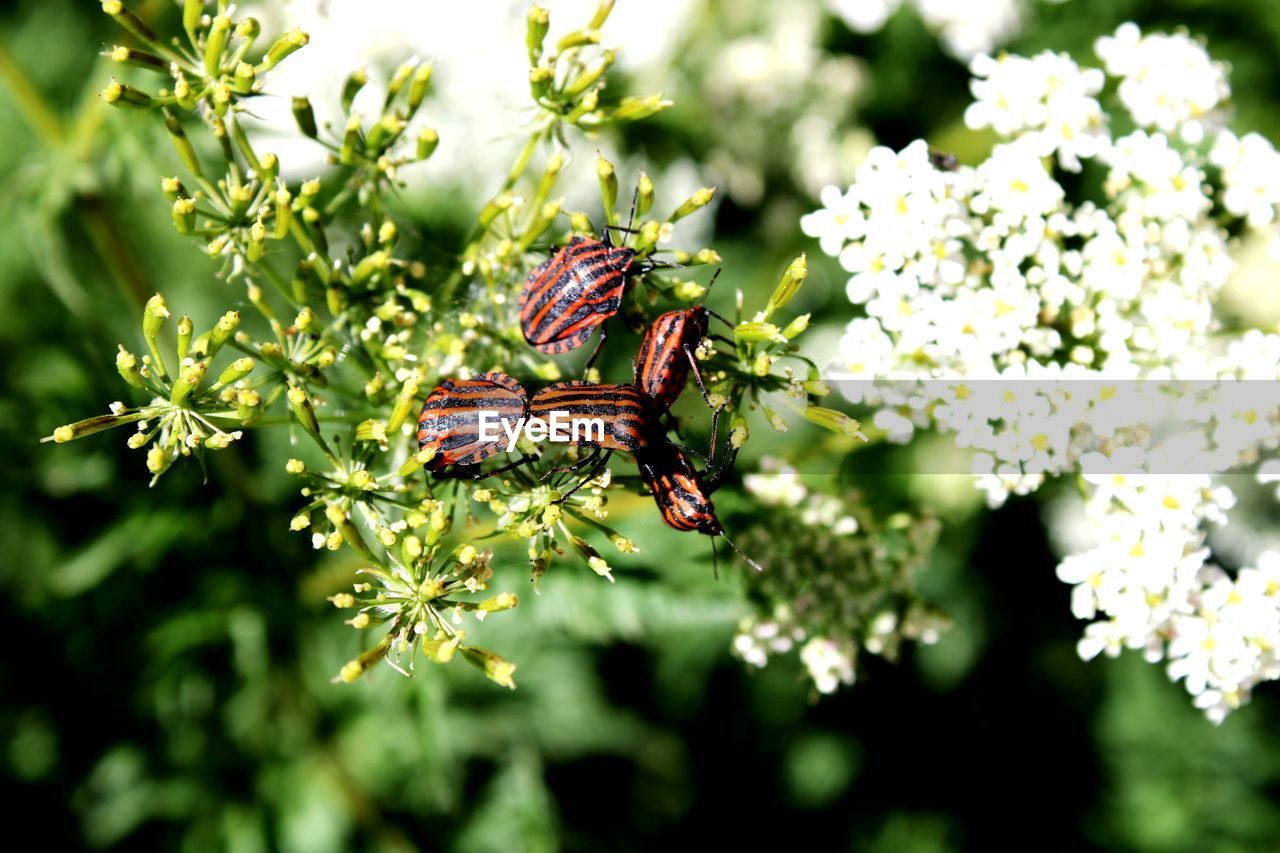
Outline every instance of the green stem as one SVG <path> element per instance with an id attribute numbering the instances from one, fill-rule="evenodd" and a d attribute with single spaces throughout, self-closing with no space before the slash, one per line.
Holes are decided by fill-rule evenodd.
<path id="1" fill-rule="evenodd" d="M 0 81 L 4 82 L 15 102 L 31 126 L 52 145 L 60 146 L 65 140 L 64 128 L 61 120 L 31 83 L 4 43 L 0 40 Z"/>

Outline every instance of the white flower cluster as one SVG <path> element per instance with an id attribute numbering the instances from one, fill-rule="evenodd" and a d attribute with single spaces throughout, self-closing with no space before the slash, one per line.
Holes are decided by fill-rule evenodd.
<path id="1" fill-rule="evenodd" d="M 937 33 L 947 51 L 958 58 L 967 59 L 1005 43 L 1020 31 L 1026 10 L 1023 0 L 907 0 L 906 4 L 913 7 L 930 30 Z M 855 32 L 870 33 L 880 30 L 889 18 L 904 4 L 904 0 L 829 0 L 829 7 Z"/>
<path id="2" fill-rule="evenodd" d="M 893 660 L 904 640 L 933 644 L 947 625 L 946 619 L 915 596 L 912 577 L 922 565 L 937 529 L 933 519 L 897 518 L 896 529 L 910 528 L 917 536 L 908 536 L 904 547 L 892 547 L 873 515 L 860 515 L 856 496 L 839 497 L 807 488 L 796 469 L 779 460 L 765 457 L 760 472 L 745 476 L 745 489 L 774 516 L 766 537 L 780 545 L 773 561 L 761 554 L 768 568 L 758 577 L 757 594 L 770 604 L 765 612 L 742 619 L 733 643 L 734 653 L 753 666 L 764 667 L 773 656 L 796 651 L 819 693 L 831 693 L 855 682 L 858 656 L 862 651 Z"/>
<path id="3" fill-rule="evenodd" d="M 971 128 L 991 128 L 1002 140 L 977 167 L 953 166 L 919 141 L 900 151 L 873 149 L 846 192 L 827 187 L 822 209 L 802 218 L 802 227 L 849 271 L 848 297 L 866 313 L 846 328 L 832 377 L 850 399 L 880 407 L 872 423 L 892 440 L 909 441 L 915 429 L 954 431 L 959 445 L 976 450 L 976 471 L 993 507 L 1012 493 L 1033 492 L 1048 475 L 1077 472 L 1100 477 L 1148 472 L 1215 473 L 1249 462 L 1280 444 L 1280 401 L 1264 384 L 1225 381 L 1280 377 L 1280 337 L 1256 331 L 1234 336 L 1221 334 L 1212 309 L 1233 269 L 1229 225 L 1280 230 L 1280 153 L 1257 133 L 1239 139 L 1223 126 L 1229 93 L 1223 68 L 1187 35 L 1144 35 L 1128 23 L 1095 45 L 1105 69 L 1082 68 L 1063 54 L 974 58 L 973 102 L 965 117 Z M 1203 679 L 1188 669 L 1203 662 L 1169 631 L 1191 636 L 1212 590 L 1231 580 L 1201 568 L 1199 522 L 1179 529 L 1171 517 L 1154 518 L 1159 542 L 1140 511 L 1112 513 L 1094 511 L 1100 543 L 1124 528 L 1128 546 L 1144 542 L 1141 567 L 1167 608 L 1139 617 L 1130 569 L 1111 574 L 1113 551 L 1091 549 L 1064 562 L 1065 577 L 1102 578 L 1119 599 L 1089 601 L 1112 620 L 1093 626 L 1081 653 L 1106 632 L 1118 647 L 1158 648 L 1210 712 L 1219 717 L 1257 681 L 1274 677 L 1262 657 Z M 1160 401 L 1191 430 L 1174 441 L 1154 438 L 1147 415 Z M 1131 133 L 1113 138 L 1101 97 L 1110 78 Z M 1059 178 L 1089 159 L 1104 168 L 1068 181 Z M 1090 506 L 1120 507 L 1100 485 Z M 1210 390 L 1178 386 L 1188 379 L 1224 381 Z M 1106 176 L 1096 188 L 1087 181 L 1093 172 Z"/>
<path id="4" fill-rule="evenodd" d="M 855 683 L 857 646 L 850 638 L 810 637 L 785 604 L 777 604 L 770 619 L 747 617 L 741 621 L 733 643 L 733 651 L 748 664 L 761 668 L 768 664 L 770 655 L 785 654 L 799 647 L 800 658 L 819 692 L 826 694 L 833 693 L 841 686 Z M 747 475 L 744 479 L 744 488 L 766 506 L 801 508 L 802 521 L 809 526 L 824 526 L 845 535 L 852 535 L 859 528 L 856 519 L 843 513 L 840 501 L 830 496 L 809 492 L 796 469 L 776 458 L 766 457 L 761 461 L 760 472 Z"/>
<path id="5" fill-rule="evenodd" d="M 1225 523 L 1225 511 L 1235 503 L 1231 491 L 1201 476 L 1151 476 L 1087 475 L 1091 493 L 1084 508 L 1092 541 L 1088 548 L 1065 558 L 1058 567 L 1058 578 L 1073 585 L 1072 610 L 1081 619 L 1094 619 L 1077 646 L 1081 656 L 1088 660 L 1102 653 L 1115 657 L 1123 649 L 1140 649 L 1149 662 L 1165 661 L 1170 678 L 1182 681 L 1197 705 L 1216 723 L 1249 698 L 1252 688 L 1261 681 L 1280 679 L 1280 552 L 1263 552 L 1255 568 L 1245 567 L 1232 576 L 1208 562 L 1210 551 L 1205 545 L 1207 526 Z"/>

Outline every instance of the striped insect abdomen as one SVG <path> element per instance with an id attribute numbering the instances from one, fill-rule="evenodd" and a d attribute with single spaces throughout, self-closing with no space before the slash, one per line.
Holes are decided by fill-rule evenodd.
<path id="1" fill-rule="evenodd" d="M 535 394 L 530 405 L 530 415 L 550 422 L 554 413 L 563 413 L 569 420 L 599 418 L 604 427 L 602 440 L 578 441 L 574 443 L 631 453 L 647 445 L 655 432 L 653 411 L 647 396 L 634 385 L 603 384 L 572 381 L 548 386 Z"/>
<path id="2" fill-rule="evenodd" d="M 428 396 L 419 418 L 418 441 L 421 448 L 433 447 L 437 453 L 426 465 L 427 470 L 438 471 L 450 464 L 475 465 L 505 450 L 507 440 L 497 423 L 505 423 L 512 429 L 528 414 L 528 395 L 515 379 L 494 371 L 469 380 L 444 379 Z M 493 412 L 498 438 L 483 440 L 480 436 L 480 412 Z"/>
<path id="3" fill-rule="evenodd" d="M 678 447 L 666 441 L 657 441 L 637 454 L 637 463 L 640 475 L 650 489 L 664 521 L 668 526 L 681 531 L 695 530 L 713 536 L 722 534 L 723 530 L 716 516 L 713 503 L 704 490 L 698 474 Z"/>
<path id="4" fill-rule="evenodd" d="M 532 271 L 525 283 L 520 298 L 520 315 L 522 331 L 527 341 L 540 351 L 551 354 L 562 353 L 582 345 L 596 328 L 619 310 L 635 251 L 625 247 L 614 247 L 598 240 L 575 236 L 568 244 Z"/>
<path id="5" fill-rule="evenodd" d="M 668 409 L 678 399 L 686 385 L 691 365 L 685 348 L 692 352 L 707 334 L 709 316 L 705 308 L 698 307 L 664 313 L 657 317 L 644 336 L 634 364 L 635 383 L 653 399 L 660 410 Z"/>

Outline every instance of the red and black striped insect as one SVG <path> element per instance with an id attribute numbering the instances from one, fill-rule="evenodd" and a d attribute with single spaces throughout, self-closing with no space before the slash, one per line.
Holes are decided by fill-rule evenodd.
<path id="1" fill-rule="evenodd" d="M 609 231 L 626 229 L 611 227 L 606 229 L 602 240 L 577 235 L 531 272 L 524 285 L 519 302 L 521 327 L 526 340 L 539 351 L 550 354 L 560 354 L 581 346 L 597 328 L 602 328 L 600 341 L 588 364 L 595 360 L 606 335 L 603 324 L 620 309 L 624 292 L 630 279 L 655 269 L 672 265 L 652 260 L 637 260 L 635 250 L 625 246 L 613 246 Z"/>
<path id="2" fill-rule="evenodd" d="M 561 472 L 575 472 L 585 468 L 589 471 L 575 486 L 559 498 L 558 502 L 564 501 L 598 474 L 615 451 L 636 453 L 654 441 L 663 440 L 656 412 L 648 395 L 634 385 L 592 383 L 581 381 L 568 381 L 546 387 L 535 394 L 530 406 L 530 415 L 549 421 L 557 414 L 573 419 L 596 419 L 601 425 L 601 431 L 586 430 L 584 435 L 575 437 L 571 434 L 569 444 L 591 449 L 586 456 L 572 464 L 551 469 L 542 478 Z"/>
<path id="3" fill-rule="evenodd" d="M 582 381 L 568 381 L 549 386 L 536 392 L 530 404 L 530 415 L 549 421 L 555 413 L 562 413 L 570 419 L 598 419 L 603 425 L 603 433 L 597 437 L 588 436 L 573 443 L 583 446 L 595 446 L 607 451 L 634 452 L 654 439 L 657 430 L 654 409 L 647 395 L 635 385 L 593 383 Z"/>
<path id="4" fill-rule="evenodd" d="M 717 516 L 710 496 L 721 484 L 737 452 L 729 452 L 713 474 L 697 471 L 677 445 L 665 440 L 654 442 L 636 452 L 636 460 L 641 479 L 649 489 L 664 521 L 668 526 L 681 531 L 697 531 L 709 536 L 723 538 L 753 569 L 762 570 L 761 566 L 740 551 L 727 536 Z M 713 561 L 716 552 L 713 545 Z"/>
<path id="5" fill-rule="evenodd" d="M 692 308 L 667 312 L 657 317 L 644 336 L 634 362 L 634 381 L 664 411 L 671 407 L 683 392 L 689 375 L 693 375 L 705 400 L 707 393 L 695 355 L 696 348 L 708 333 L 710 313 L 703 305 Z"/>
<path id="6" fill-rule="evenodd" d="M 505 450 L 503 438 L 482 439 L 480 433 L 480 415 L 482 411 L 495 413 L 499 422 L 514 427 L 527 417 L 529 412 L 529 398 L 524 388 L 512 378 L 499 372 L 490 372 L 469 380 L 444 379 L 427 397 L 419 418 L 418 440 L 420 448 L 433 448 L 437 454 L 424 466 L 427 470 L 440 475 L 448 465 L 455 465 L 477 478 L 498 473 L 523 463 L 525 458 L 495 471 L 481 473 L 476 466 L 485 460 Z"/>

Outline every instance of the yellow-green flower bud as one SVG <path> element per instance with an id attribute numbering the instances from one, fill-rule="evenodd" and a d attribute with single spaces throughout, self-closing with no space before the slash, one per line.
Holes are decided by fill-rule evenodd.
<path id="1" fill-rule="evenodd" d="M 292 113 L 299 130 L 306 136 L 313 139 L 317 138 L 318 130 L 313 108 L 307 96 L 294 96 L 292 100 Z"/>
<path id="2" fill-rule="evenodd" d="M 168 64 L 161 58 L 149 52 L 121 46 L 116 46 L 106 53 L 113 61 L 122 64 L 129 64 L 155 71 L 156 70 L 167 72 L 169 68 Z"/>
<path id="3" fill-rule="evenodd" d="M 243 39 L 251 42 L 256 39 L 261 32 L 261 24 L 256 18 L 250 17 L 246 17 L 239 22 L 235 30 L 236 37 Z"/>
<path id="4" fill-rule="evenodd" d="M 195 92 L 190 85 L 185 76 L 179 74 L 175 79 L 173 92 L 176 103 L 185 110 L 192 111 L 196 109 L 198 103 Z"/>
<path id="5" fill-rule="evenodd" d="M 253 66 L 242 61 L 237 64 L 234 74 L 233 86 L 233 90 L 240 94 L 248 94 L 252 92 L 256 78 L 256 73 Z"/>
<path id="6" fill-rule="evenodd" d="M 148 452 L 146 464 L 149 471 L 154 475 L 158 476 L 164 472 L 169 467 L 173 460 L 174 456 L 171 450 L 160 444 L 153 444 Z"/>
<path id="7" fill-rule="evenodd" d="M 295 458 L 290 458 L 285 465 L 287 473 L 294 475 L 301 475 L 306 472 L 306 468 L 305 464 L 302 460 Z"/>
<path id="8" fill-rule="evenodd" d="M 549 28 L 550 15 L 547 9 L 537 6 L 531 6 L 527 12 L 526 21 L 526 46 L 530 65 L 536 65 L 543 52 L 543 44 Z"/>
<path id="9" fill-rule="evenodd" d="M 783 330 L 782 335 L 789 340 L 793 339 L 804 332 L 808 327 L 811 315 L 807 313 L 794 318 Z"/>
<path id="10" fill-rule="evenodd" d="M 204 65 L 207 73 L 212 77 L 217 77 L 220 73 L 222 58 L 228 42 L 231 26 L 230 18 L 221 14 L 214 17 L 206 38 L 204 54 Z"/>
<path id="11" fill-rule="evenodd" d="M 438 664 L 445 664 L 451 661 L 460 644 L 458 637 L 445 638 L 441 637 L 433 638 L 424 637 L 421 645 L 424 655 L 430 660 Z"/>
<path id="12" fill-rule="evenodd" d="M 677 299 L 690 302 L 700 299 L 706 292 L 706 287 L 697 282 L 689 280 L 681 280 L 673 287 L 672 292 Z"/>
<path id="13" fill-rule="evenodd" d="M 178 378 L 171 389 L 170 400 L 174 405 L 183 405 L 202 380 L 208 367 L 208 360 L 202 360 L 182 368 Z"/>
<path id="14" fill-rule="evenodd" d="M 736 450 L 744 446 L 749 437 L 749 429 L 746 420 L 739 414 L 735 413 L 731 421 L 731 428 L 729 438 L 729 445 Z"/>
<path id="15" fill-rule="evenodd" d="M 177 176 L 162 178 L 161 187 L 163 192 L 170 201 L 175 201 L 188 195 L 185 187 Z"/>
<path id="16" fill-rule="evenodd" d="M 611 223 L 615 221 L 615 210 L 618 193 L 618 181 L 614 165 L 603 156 L 598 154 L 596 165 L 596 170 L 600 186 L 603 207 L 606 219 Z"/>
<path id="17" fill-rule="evenodd" d="M 120 346 L 116 358 L 116 367 L 122 378 L 131 386 L 140 389 L 145 388 L 142 379 L 139 369 L 137 356 Z"/>
<path id="18" fill-rule="evenodd" d="M 615 0 L 599 0 L 596 10 L 588 26 L 589 30 L 599 30 L 607 20 L 615 4 Z"/>
<path id="19" fill-rule="evenodd" d="M 409 80 L 415 69 L 414 63 L 410 62 L 406 62 L 398 66 L 388 83 L 386 103 L 389 105 L 392 100 L 397 96 Z"/>
<path id="20" fill-rule="evenodd" d="M 480 225 L 483 229 L 487 229 L 497 217 L 501 213 L 509 209 L 514 202 L 514 198 L 508 193 L 503 193 L 486 204 L 482 209 L 478 217 Z"/>
<path id="21" fill-rule="evenodd" d="M 168 374 L 164 361 L 159 351 L 157 343 L 157 336 L 164 322 L 170 315 L 169 311 L 162 295 L 158 293 L 149 299 L 145 306 L 142 327 L 144 338 L 151 353 L 154 368 L 159 376 L 164 377 Z"/>
<path id="22" fill-rule="evenodd" d="M 370 131 L 366 139 L 366 150 L 377 153 L 385 150 L 390 147 L 403 131 L 406 124 L 404 120 L 391 111 L 383 115 Z"/>
<path id="23" fill-rule="evenodd" d="M 219 450 L 227 448 L 233 441 L 241 437 L 242 433 L 238 431 L 230 433 L 219 431 L 211 435 L 204 443 L 206 447 L 212 450 Z"/>
<path id="24" fill-rule="evenodd" d="M 114 79 L 100 93 L 100 97 L 108 104 L 121 107 L 143 108 L 152 106 L 154 102 L 149 95 L 133 87 Z"/>
<path id="25" fill-rule="evenodd" d="M 355 98 L 361 89 L 367 84 L 368 78 L 365 69 L 356 69 L 349 74 L 345 80 L 341 92 L 341 105 L 344 113 L 349 113 Z"/>
<path id="26" fill-rule="evenodd" d="M 267 70 L 273 68 L 290 55 L 307 44 L 309 40 L 309 36 L 299 29 L 294 29 L 278 38 L 270 47 L 264 59 L 263 66 Z"/>
<path id="27" fill-rule="evenodd" d="M 172 219 L 179 234 L 188 235 L 194 231 L 196 223 L 196 200 L 189 198 L 179 198 L 172 204 Z"/>
<path id="28" fill-rule="evenodd" d="M 756 321 L 740 323 L 734 327 L 734 338 L 739 341 L 756 342 L 768 341 L 777 342 L 786 342 L 779 327 L 771 323 Z"/>
<path id="29" fill-rule="evenodd" d="M 193 324 L 190 316 L 184 314 L 179 320 L 177 324 L 177 346 L 176 348 L 177 358 L 179 362 L 183 361 L 188 355 L 193 331 Z"/>
<path id="30" fill-rule="evenodd" d="M 204 7 L 204 0 L 184 0 L 183 7 L 183 27 L 193 44 L 198 41 L 198 32 L 202 22 Z"/>
<path id="31" fill-rule="evenodd" d="M 483 612 L 498 612 L 511 609 L 517 606 L 519 599 L 514 593 L 504 592 L 479 602 L 478 609 Z"/>
<path id="32" fill-rule="evenodd" d="M 646 173 L 642 171 L 639 177 L 637 185 L 636 208 L 636 215 L 643 217 L 652 207 L 655 196 L 655 188 L 652 180 Z"/>
<path id="33" fill-rule="evenodd" d="M 156 36 L 133 12 L 126 8 L 120 0 L 103 0 L 101 5 L 104 12 L 115 20 L 119 25 L 144 42 L 152 43 L 156 41 Z"/>
<path id="34" fill-rule="evenodd" d="M 250 389 L 244 389 L 236 397 L 237 411 L 237 418 L 244 424 L 250 424 L 261 415 L 263 403 L 261 396 L 257 391 Z"/>
<path id="35" fill-rule="evenodd" d="M 420 378 L 415 374 L 407 379 L 403 384 L 397 397 L 397 401 L 387 422 L 387 431 L 393 434 L 398 432 L 409 416 L 412 411 L 420 385 Z"/>
<path id="36" fill-rule="evenodd" d="M 570 32 L 562 37 L 556 46 L 557 51 L 562 52 L 575 47 L 598 44 L 600 40 L 600 32 L 588 29 L 583 29 Z"/>
<path id="37" fill-rule="evenodd" d="M 357 150 L 360 146 L 360 136 L 362 129 L 361 117 L 357 115 L 351 115 L 348 119 L 345 127 L 343 139 L 339 150 L 338 159 L 341 164 L 350 165 L 355 162 Z"/>
<path id="38" fill-rule="evenodd" d="M 422 128 L 419 132 L 417 140 L 417 159 L 420 161 L 428 159 L 435 151 L 439 143 L 439 136 L 437 131 L 432 128 Z"/>
<path id="39" fill-rule="evenodd" d="M 856 420 L 841 412 L 827 408 L 815 406 L 809 406 L 803 412 L 805 419 L 815 424 L 838 434 L 865 442 L 869 441 L 868 437 L 862 432 L 860 423 Z"/>
<path id="40" fill-rule="evenodd" d="M 605 50 L 598 58 L 594 60 L 576 77 L 568 83 L 563 92 L 564 96 L 568 98 L 576 98 L 600 80 L 616 59 L 616 53 L 612 50 Z"/>
<path id="41" fill-rule="evenodd" d="M 282 186 L 274 193 L 275 204 L 274 217 L 274 236 L 276 240 L 283 239 L 288 235 L 292 222 L 292 195 L 286 187 Z"/>
<path id="42" fill-rule="evenodd" d="M 755 360 L 753 364 L 753 373 L 758 377 L 763 377 L 768 376 L 772 369 L 774 362 L 773 357 L 766 353 L 761 353 Z"/>
<path id="43" fill-rule="evenodd" d="M 628 122 L 644 120 L 672 106 L 674 102 L 660 94 L 645 96 L 627 96 L 621 99 L 618 106 L 610 113 L 610 118 L 616 122 Z"/>
<path id="44" fill-rule="evenodd" d="M 688 216 L 709 204 L 714 197 L 716 188 L 712 187 L 704 187 L 696 192 L 676 209 L 668 220 L 673 223 Z"/>
<path id="45" fill-rule="evenodd" d="M 465 659 L 474 666 L 483 671 L 485 675 L 499 685 L 513 689 L 515 688 L 513 676 L 516 669 L 516 665 L 507 661 L 494 653 L 484 649 L 475 647 L 463 647 L 462 651 Z"/>
<path id="46" fill-rule="evenodd" d="M 430 63 L 424 63 L 417 68 L 413 75 L 408 97 L 408 107 L 411 114 L 419 108 L 427 93 L 434 66 Z"/>
<path id="47" fill-rule="evenodd" d="M 398 235 L 398 230 L 396 224 L 390 220 L 385 220 L 379 228 L 377 235 L 378 243 L 385 246 L 392 246 L 396 242 Z"/>
<path id="48" fill-rule="evenodd" d="M 805 254 L 801 254 L 788 267 L 781 278 L 769 300 L 765 310 L 766 316 L 770 316 L 774 311 L 788 303 L 800 288 L 807 277 L 807 259 Z"/>
<path id="49" fill-rule="evenodd" d="M 555 150 L 548 157 L 535 196 L 535 204 L 539 204 L 549 196 L 559 175 L 565 164 L 565 158 L 559 150 Z"/>
<path id="50" fill-rule="evenodd" d="M 373 419 L 366 419 L 357 426 L 356 433 L 356 440 L 375 442 L 381 445 L 386 445 L 388 438 L 386 425 L 381 420 Z"/>
<path id="51" fill-rule="evenodd" d="M 243 357 L 234 361 L 223 370 L 214 386 L 215 389 L 226 385 L 233 384 L 248 375 L 254 368 L 255 364 L 253 358 Z"/>
<path id="52" fill-rule="evenodd" d="M 303 389 L 296 385 L 291 385 L 286 395 L 290 408 L 299 422 L 306 431 L 314 436 L 319 436 L 318 420 L 311 400 Z"/>
<path id="53" fill-rule="evenodd" d="M 236 311 L 227 311 L 218 321 L 210 332 L 208 342 L 207 355 L 211 358 L 218 352 L 221 347 L 230 337 L 240 323 L 240 314 Z"/>
<path id="54" fill-rule="evenodd" d="M 535 101 L 539 102 L 550 94 L 554 73 L 551 69 L 544 66 L 539 66 L 530 69 L 528 77 L 531 93 Z"/>

